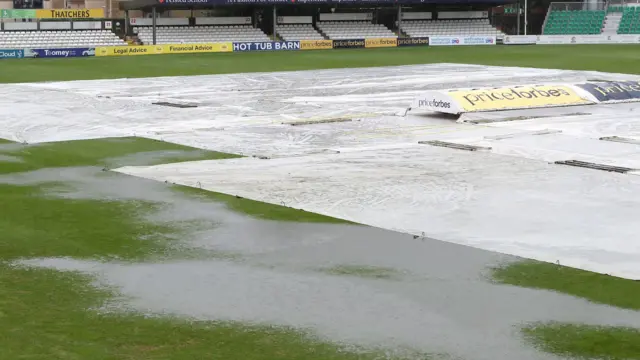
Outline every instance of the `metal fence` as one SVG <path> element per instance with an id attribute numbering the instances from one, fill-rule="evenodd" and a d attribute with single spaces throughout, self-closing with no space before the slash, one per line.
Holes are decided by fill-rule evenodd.
<path id="1" fill-rule="evenodd" d="M 611 0 L 607 2 L 609 6 L 625 6 L 628 4 L 630 4 L 634 6 L 637 4 L 640 4 L 640 0 Z"/>
<path id="2" fill-rule="evenodd" d="M 552 2 L 549 7 L 549 11 L 567 11 L 590 10 L 607 10 L 608 2 Z"/>

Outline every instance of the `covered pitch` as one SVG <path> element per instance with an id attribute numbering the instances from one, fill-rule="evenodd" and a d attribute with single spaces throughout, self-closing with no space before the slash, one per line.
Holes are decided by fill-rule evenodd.
<path id="1" fill-rule="evenodd" d="M 241 159 L 123 168 L 117 171 L 147 178 L 194 186 L 319 213 L 379 227 L 487 249 L 640 280 L 638 234 L 640 226 L 636 219 L 640 201 L 632 195 L 640 191 L 640 177 L 634 175 L 640 164 L 637 104 L 611 104 L 465 114 L 459 119 L 434 114 L 403 114 L 415 96 L 426 90 L 523 84 L 535 82 L 579 82 L 591 79 L 630 80 L 638 77 L 612 74 L 448 64 L 302 72 L 111 80 L 6 85 L 1 90 L 5 113 L 0 137 L 31 142 L 137 135 L 248 156 Z M 554 163 L 569 159 L 632 169 L 623 174 Z M 472 152 L 427 144 L 433 140 L 483 148 Z M 36 94 L 40 101 L 36 104 L 22 100 Z M 184 106 L 154 105 L 160 102 Z"/>

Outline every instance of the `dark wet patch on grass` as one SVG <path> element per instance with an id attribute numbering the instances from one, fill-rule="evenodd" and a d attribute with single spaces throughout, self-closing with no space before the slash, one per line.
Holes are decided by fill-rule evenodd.
<path id="1" fill-rule="evenodd" d="M 110 168 L 115 168 L 125 166 L 136 166 L 145 165 L 149 166 L 153 165 L 191 161 L 211 160 L 233 158 L 242 157 L 238 155 L 220 153 L 203 150 L 163 150 L 159 151 L 148 151 L 129 154 L 121 157 L 104 159 L 104 164 Z"/>
<path id="2" fill-rule="evenodd" d="M 144 138 L 107 138 L 100 139 L 42 143 L 32 145 L 22 144 L 11 144 L 0 147 L 0 153 L 23 159 L 21 163 L 0 163 L 0 173 L 8 173 L 21 172 L 44 168 L 68 167 L 77 166 L 91 166 L 152 165 L 165 162 L 167 157 L 172 161 L 209 160 L 213 159 L 236 158 L 238 155 L 196 149 L 180 145 Z M 136 160 L 145 159 L 144 155 L 136 157 L 135 154 L 154 153 L 158 156 L 151 156 L 150 163 L 136 162 Z"/>
<path id="3" fill-rule="evenodd" d="M 225 203 L 231 210 L 245 214 L 254 217 L 267 220 L 304 222 L 313 223 L 355 224 L 345 220 L 333 218 L 326 216 L 309 212 L 302 210 L 269 204 L 240 197 L 189 187 L 178 185 L 173 185 L 173 189 L 177 192 L 185 194 L 198 199 L 209 200 Z"/>
<path id="4" fill-rule="evenodd" d="M 569 358 L 586 359 L 627 360 L 640 359 L 640 329 L 621 327 L 589 326 L 590 325 L 556 323 L 530 325 L 522 329 L 525 338 L 539 348 L 545 351 Z"/>
<path id="5" fill-rule="evenodd" d="M 4 155 L 0 154 L 0 162 L 23 162 L 23 160 L 21 158 L 9 155 Z"/>
<path id="6" fill-rule="evenodd" d="M 501 283 L 524 287 L 551 290 L 584 298 L 593 302 L 605 304 L 627 309 L 640 310 L 640 282 L 611 276 L 543 262 L 526 260 L 509 264 L 505 266 L 493 269 L 493 279 Z"/>
<path id="7" fill-rule="evenodd" d="M 140 201 L 109 201 L 57 198 L 43 195 L 53 188 L 59 189 L 65 185 L 50 183 L 45 185 L 31 186 L 23 186 L 0 184 L 0 194 L 5 210 L 0 218 L 2 259 L 6 260 L 24 257 L 50 257 L 71 256 L 79 258 L 108 257 L 137 259 L 163 252 L 169 236 L 172 232 L 171 227 L 143 222 L 142 217 L 155 209 L 153 204 Z M 146 241 L 139 241 L 142 237 Z"/>
<path id="8" fill-rule="evenodd" d="M 321 269 L 321 271 L 331 275 L 346 276 L 352 276 L 364 278 L 379 279 L 391 279 L 398 278 L 402 275 L 396 270 L 391 268 L 360 265 L 340 265 Z"/>

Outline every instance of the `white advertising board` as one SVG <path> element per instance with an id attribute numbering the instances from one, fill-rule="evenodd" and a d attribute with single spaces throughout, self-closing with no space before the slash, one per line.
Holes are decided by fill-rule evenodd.
<path id="1" fill-rule="evenodd" d="M 445 91 L 431 90 L 433 91 L 427 91 L 421 94 L 414 99 L 411 105 L 411 110 L 437 112 L 441 113 L 458 114 L 462 113 L 463 111 L 458 104 L 457 101 L 447 95 Z"/>
<path id="2" fill-rule="evenodd" d="M 434 37 L 429 37 L 429 46 L 449 46 L 472 45 L 496 45 L 496 36 L 489 37 L 485 36 L 436 36 Z"/>
<path id="3" fill-rule="evenodd" d="M 536 44 L 590 44 L 623 44 L 640 43 L 640 35 L 541 35 L 536 37 Z"/>
<path id="4" fill-rule="evenodd" d="M 537 36 L 533 35 L 508 35 L 503 39 L 503 43 L 506 45 L 527 45 L 536 44 L 537 40 Z"/>
<path id="5" fill-rule="evenodd" d="M 571 44 L 571 40 L 572 36 L 558 35 L 541 35 L 536 37 L 536 44 Z"/>
<path id="6" fill-rule="evenodd" d="M 640 35 L 609 35 L 611 36 L 607 36 L 607 42 L 610 43 L 630 44 L 631 43 L 640 43 Z"/>

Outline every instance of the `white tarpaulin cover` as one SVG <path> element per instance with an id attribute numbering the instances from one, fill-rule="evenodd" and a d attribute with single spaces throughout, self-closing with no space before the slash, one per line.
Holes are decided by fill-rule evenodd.
<path id="1" fill-rule="evenodd" d="M 632 142 L 640 140 L 640 105 L 632 103 L 463 114 L 459 122 L 429 114 L 401 116 L 414 99 L 425 91 L 462 88 L 500 87 L 536 83 L 578 83 L 590 80 L 639 80 L 629 75 L 446 64 L 398 67 L 189 77 L 176 77 L 4 85 L 0 89 L 0 137 L 31 142 L 137 135 L 226 152 L 272 157 L 268 161 L 250 157 L 232 160 L 192 162 L 159 166 L 120 168 L 123 173 L 189 185 L 200 184 L 203 188 L 293 207 L 389 229 L 433 237 L 448 241 L 640 280 L 640 223 L 636 219 L 640 209 L 640 176 L 551 164 L 550 161 L 573 159 L 640 169 L 640 147 Z M 428 140 L 487 145 L 491 150 L 472 152 L 417 144 Z M 151 105 L 154 101 L 189 102 L 199 107 L 182 109 Z M 598 140 L 611 135 L 630 140 L 626 143 Z M 321 123 L 298 126 L 288 124 L 301 121 Z"/>

